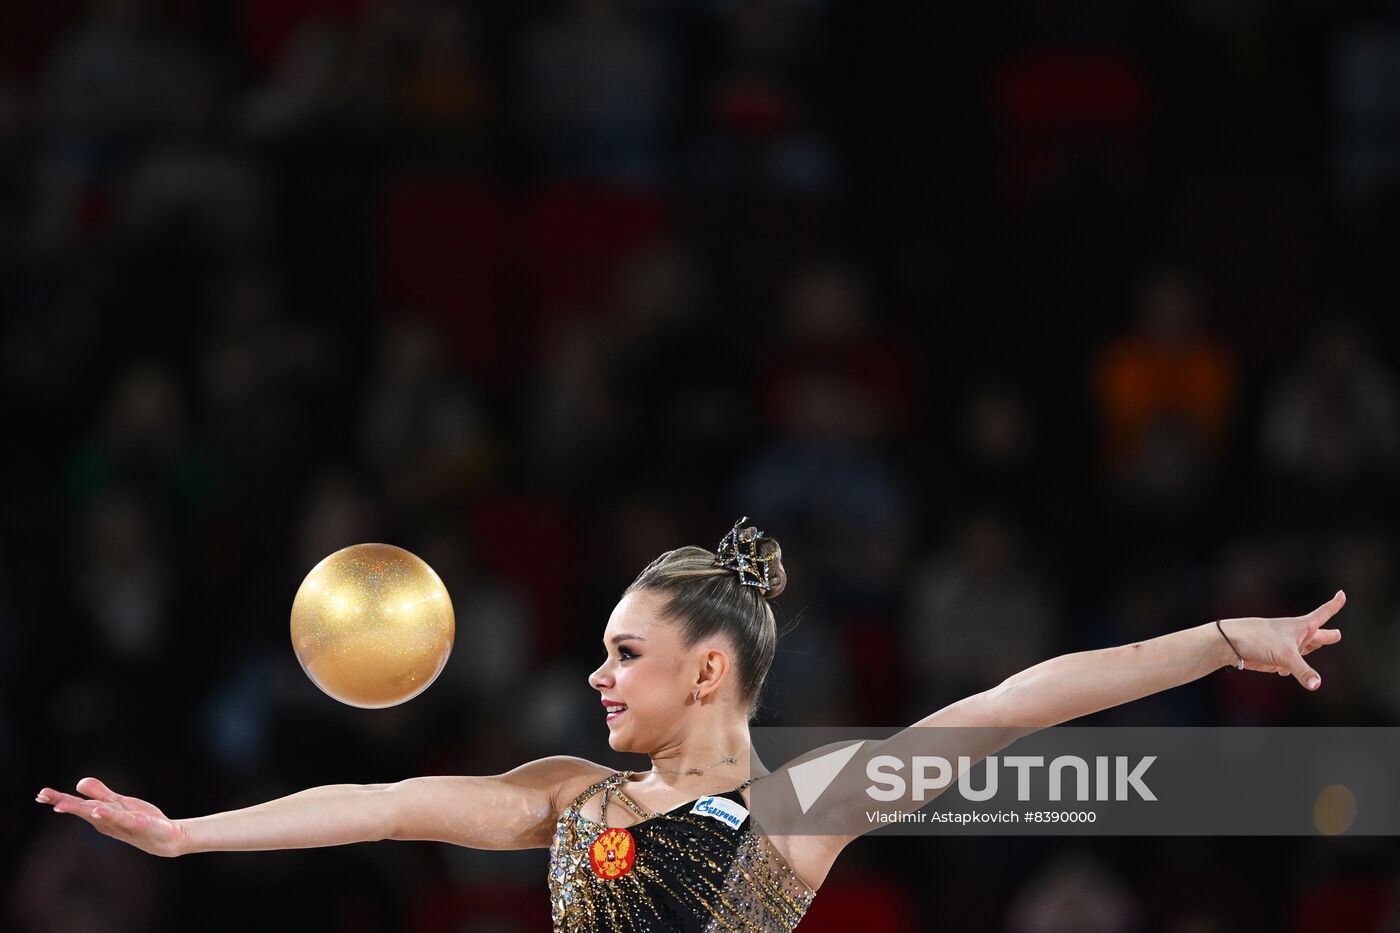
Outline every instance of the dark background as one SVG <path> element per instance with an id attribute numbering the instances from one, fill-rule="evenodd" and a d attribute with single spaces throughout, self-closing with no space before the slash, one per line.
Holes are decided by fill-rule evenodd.
<path id="1" fill-rule="evenodd" d="M 0 377 L 5 425 L 0 621 L 1 927 L 23 931 L 536 930 L 548 928 L 544 850 L 504 853 L 413 843 L 155 860 L 29 802 L 34 791 L 95 775 L 180 817 L 243 806 L 318 784 L 499 772 L 541 755 L 572 753 L 623 768 L 646 761 L 611 753 L 588 675 L 602 659 L 601 631 L 620 592 L 656 553 L 685 543 L 713 547 L 741 514 L 781 540 L 792 583 L 777 604 L 784 631 L 760 724 L 904 724 L 1052 654 L 1139 640 L 1227 615 L 1298 615 L 1345 587 L 1344 645 L 1315 656 L 1324 688 L 1230 671 L 1083 721 L 1126 725 L 1378 725 L 1397 721 L 1400 636 L 1394 527 L 1400 450 L 1395 273 L 1400 247 L 1400 14 L 1392 2 L 836 2 L 832 0 L 483 0 L 59 0 L 9 3 L 0 14 Z M 870 837 L 851 845 L 821 889 L 802 930 L 1206 931 L 1400 928 L 1400 858 L 1391 839 L 1013 839 Z M 326 553 L 357 541 L 391 541 L 424 557 L 447 582 L 458 616 L 457 644 L 442 677 L 414 701 L 382 712 L 342 707 L 318 691 L 295 664 L 286 619 L 299 581 Z"/>

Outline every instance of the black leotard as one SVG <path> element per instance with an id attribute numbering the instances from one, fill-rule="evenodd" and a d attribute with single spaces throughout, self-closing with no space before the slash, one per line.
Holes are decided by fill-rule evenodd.
<path id="1" fill-rule="evenodd" d="M 554 933 L 643 933 L 709 933 L 721 930 L 792 931 L 815 896 L 761 831 L 755 830 L 741 792 L 750 780 L 730 791 L 689 801 L 663 814 L 650 814 L 619 789 L 633 772 L 614 773 L 586 789 L 560 815 L 550 853 L 549 884 Z M 641 819 L 621 832 L 605 825 L 608 796 L 613 795 Z M 579 812 L 584 802 L 600 790 L 604 795 L 599 822 L 587 819 Z"/>

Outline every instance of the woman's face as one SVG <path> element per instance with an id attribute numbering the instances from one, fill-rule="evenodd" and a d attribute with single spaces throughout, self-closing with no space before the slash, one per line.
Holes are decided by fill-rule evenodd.
<path id="1" fill-rule="evenodd" d="M 615 751 L 649 753 L 668 744 L 676 737 L 700 675 L 706 664 L 707 649 L 703 643 L 683 649 L 677 627 L 661 618 L 666 597 L 654 592 L 642 590 L 624 595 L 613 611 L 602 636 L 607 660 L 590 675 L 589 683 L 610 706 L 626 706 L 622 712 L 610 713 L 599 703 L 599 716 L 604 717 L 609 731 L 609 744 Z"/>

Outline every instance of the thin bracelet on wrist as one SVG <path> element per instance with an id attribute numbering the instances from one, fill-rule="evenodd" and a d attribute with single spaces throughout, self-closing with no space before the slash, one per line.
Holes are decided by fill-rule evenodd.
<path id="1" fill-rule="evenodd" d="M 1245 659 L 1233 642 L 1224 631 L 1221 625 L 1221 620 L 1217 619 L 1215 622 L 1216 627 L 1226 642 L 1238 657 L 1238 662 L 1230 666 L 1243 671 L 1246 663 Z"/>

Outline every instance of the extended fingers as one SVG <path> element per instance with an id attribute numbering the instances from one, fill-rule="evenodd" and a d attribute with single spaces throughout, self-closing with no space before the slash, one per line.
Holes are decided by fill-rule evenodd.
<path id="1" fill-rule="evenodd" d="M 97 802 L 46 788 L 35 797 L 37 802 L 51 805 L 55 812 L 64 813 L 74 813 L 85 817 L 90 815 L 93 809 L 97 806 Z"/>
<path id="2" fill-rule="evenodd" d="M 85 777 L 77 783 L 76 789 L 88 797 L 107 802 L 125 804 L 125 798 L 113 791 L 99 779 L 92 777 Z"/>
<path id="3" fill-rule="evenodd" d="M 86 802 L 84 799 L 46 787 L 36 795 L 36 802 L 50 805 L 61 812 L 64 807 L 69 809 Z"/>
<path id="4" fill-rule="evenodd" d="M 1320 675 L 1306 663 L 1300 653 L 1289 659 L 1289 670 L 1297 680 L 1308 690 L 1316 690 L 1320 685 Z"/>
<path id="5" fill-rule="evenodd" d="M 50 805 L 55 812 L 75 815 L 92 823 L 109 825 L 119 829 L 132 830 L 139 828 L 145 816 L 125 808 L 120 805 L 96 799 L 85 799 L 46 788 L 36 795 L 36 802 Z"/>
<path id="6" fill-rule="evenodd" d="M 1309 614 L 1309 622 L 1315 627 L 1323 625 L 1335 615 L 1343 606 L 1346 600 L 1344 591 L 1340 590 L 1331 598 Z"/>
<path id="7" fill-rule="evenodd" d="M 61 792 L 45 786 L 36 796 L 36 802 L 50 805 L 58 812 L 76 812 L 89 816 L 95 809 L 104 804 L 107 811 L 114 811 L 122 809 L 122 798 L 91 778 L 79 782 L 77 786 L 80 791 L 90 795 L 91 799 Z M 91 793 L 93 789 L 89 782 L 94 782 L 107 796 L 99 797 Z"/>
<path id="8" fill-rule="evenodd" d="M 1317 629 L 1309 638 L 1301 650 L 1301 654 L 1307 654 L 1321 646 L 1334 644 L 1340 641 L 1342 636 L 1340 629 Z"/>

